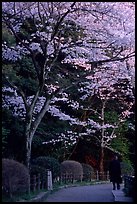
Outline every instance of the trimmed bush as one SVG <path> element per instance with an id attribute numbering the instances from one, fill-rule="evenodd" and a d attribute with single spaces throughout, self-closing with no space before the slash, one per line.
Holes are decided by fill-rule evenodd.
<path id="1" fill-rule="evenodd" d="M 83 163 L 81 163 L 81 164 L 83 168 L 83 179 L 86 180 L 91 180 L 91 176 L 93 175 L 94 171 L 93 167 L 91 165 Z"/>
<path id="2" fill-rule="evenodd" d="M 52 157 L 51 157 L 39 156 L 41 157 L 37 157 L 34 161 L 33 159 L 33 165 L 36 165 L 38 168 L 38 166 L 42 168 L 45 168 L 45 170 L 51 170 L 53 179 L 54 179 L 60 175 L 60 164 L 57 159 L 56 159 Z M 40 171 L 42 170 L 40 170 L 39 173 L 41 173 Z"/>
<path id="3" fill-rule="evenodd" d="M 47 179 L 47 170 L 43 167 L 36 165 L 31 165 L 31 168 L 30 173 L 31 177 L 34 175 L 38 176 L 36 175 L 40 174 L 41 178 L 43 178 L 45 182 Z"/>
<path id="4" fill-rule="evenodd" d="M 61 164 L 61 172 L 62 176 L 64 174 L 72 174 L 72 175 L 75 180 L 79 180 L 80 178 L 80 181 L 83 177 L 83 170 L 82 166 L 79 162 L 72 160 L 65 160 L 67 161 L 63 161 Z"/>
<path id="5" fill-rule="evenodd" d="M 30 178 L 29 171 L 26 167 L 24 164 L 23 166 L 23 164 L 11 159 L 2 159 L 2 190 L 5 195 L 6 193 L 11 197 L 13 196 L 11 195 L 18 193 L 27 192 L 29 190 Z"/>

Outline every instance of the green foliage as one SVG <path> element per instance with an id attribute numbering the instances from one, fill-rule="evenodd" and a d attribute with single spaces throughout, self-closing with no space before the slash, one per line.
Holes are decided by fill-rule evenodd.
<path id="1" fill-rule="evenodd" d="M 78 162 L 73 160 L 65 160 L 67 161 L 63 161 L 61 164 L 61 174 L 72 174 L 74 179 L 78 180 L 83 178 L 83 169 L 81 163 Z"/>
<path id="2" fill-rule="evenodd" d="M 128 121 L 124 121 L 126 122 L 120 124 L 118 128 L 116 130 L 116 134 L 120 136 L 125 136 L 125 135 L 128 131 L 129 127 L 128 126 Z"/>
<path id="3" fill-rule="evenodd" d="M 115 111 L 107 111 L 106 109 L 105 114 L 105 122 L 110 122 L 108 123 L 113 124 L 117 122 L 118 122 L 118 113 Z"/>
<path id="4" fill-rule="evenodd" d="M 128 155 L 129 148 L 129 144 L 130 144 L 128 140 L 126 138 L 122 137 L 118 137 L 114 139 L 113 140 L 111 144 L 111 147 L 122 154 L 122 155 L 126 155 L 124 156 Z"/>
<path id="5" fill-rule="evenodd" d="M 7 42 L 7 46 L 8 45 L 10 46 L 15 45 L 15 39 L 10 31 L 9 31 L 4 23 L 2 23 L 2 40 L 3 42 Z"/>
<path id="6" fill-rule="evenodd" d="M 3 72 L 8 78 L 11 82 L 14 82 L 14 84 L 23 90 L 26 95 L 33 95 L 37 89 L 38 85 L 38 83 L 36 73 L 34 68 L 33 65 L 31 58 L 23 56 L 21 60 L 19 60 L 15 63 L 11 64 L 4 64 L 3 67 Z"/>
<path id="7" fill-rule="evenodd" d="M 38 166 L 43 169 L 44 168 L 47 170 L 51 170 L 53 178 L 54 179 L 59 176 L 60 172 L 60 165 L 57 159 L 56 159 L 52 157 L 40 156 L 33 160 L 33 164 Z"/>
<path id="8" fill-rule="evenodd" d="M 29 189 L 29 181 L 30 183 L 29 170 L 24 165 L 14 160 L 8 159 L 2 159 L 2 183 L 3 189 L 2 189 L 4 194 L 8 194 L 11 198 L 12 196 L 12 195 L 17 193 L 20 192 L 27 192 Z"/>
<path id="9" fill-rule="evenodd" d="M 121 130 L 121 135 L 118 136 L 117 138 L 113 139 L 112 143 L 111 144 L 112 148 L 116 150 L 121 153 L 122 157 L 122 174 L 132 174 L 133 172 L 133 168 L 132 163 L 130 159 L 130 147 L 132 143 L 133 142 L 128 140 L 130 139 L 127 139 L 127 138 L 123 136 L 123 132 L 124 132 L 122 128 L 118 129 Z M 126 125 L 122 125 L 125 127 L 125 132 L 126 130 Z M 118 133 L 120 134 L 120 132 Z"/>
<path id="10" fill-rule="evenodd" d="M 65 159 L 66 155 L 71 151 L 71 147 L 66 149 L 64 141 L 55 145 L 48 144 L 45 149 L 45 145 L 41 145 L 43 141 L 47 141 L 56 138 L 56 133 L 60 133 L 69 129 L 67 122 L 62 121 L 58 121 L 56 116 L 54 120 L 52 117 L 50 119 L 48 114 L 43 121 L 46 125 L 41 124 L 38 129 L 33 140 L 33 155 L 36 156 L 42 153 L 45 155 L 51 155 L 57 158 L 61 159 Z M 3 69 L 3 73 L 7 75 L 12 82 L 17 86 L 23 90 L 26 96 L 32 95 L 36 92 L 39 85 L 33 62 L 29 55 L 26 58 L 25 55 L 22 59 L 17 61 L 16 63 L 8 64 L 4 61 Z M 22 144 L 24 144 L 22 140 L 23 130 L 23 122 L 20 122 L 17 118 L 11 117 L 12 122 L 8 120 L 5 116 L 3 119 L 2 135 L 2 139 L 4 151 L 7 149 L 10 152 L 7 154 L 11 154 L 11 152 L 18 157 L 20 157 L 22 150 Z M 58 85 L 62 88 L 67 87 L 81 80 L 81 81 L 86 79 L 82 77 L 84 73 L 80 68 L 76 69 L 70 64 L 65 65 L 60 63 L 60 58 L 63 57 L 63 53 L 61 53 L 57 60 L 55 65 L 52 70 L 48 75 L 48 80 L 44 83 Z M 79 37 L 83 37 L 84 33 L 82 29 L 73 22 L 69 20 L 67 20 L 60 25 L 58 35 L 64 37 L 64 41 L 68 41 L 69 38 L 71 38 L 73 43 L 77 41 Z M 117 150 L 124 154 L 126 158 L 129 152 L 129 147 L 130 143 L 125 138 L 124 134 L 127 130 L 126 124 L 124 127 L 119 127 L 116 131 L 117 138 L 112 141 L 112 147 Z M 21 28 L 19 35 L 20 38 L 26 40 L 31 41 L 31 34 L 35 33 L 37 30 L 36 24 L 41 23 L 33 20 L 35 19 L 26 18 Z M 120 104 L 115 100 L 110 101 L 106 107 L 105 118 L 105 122 L 114 123 L 118 121 L 118 116 Z M 15 39 L 12 34 L 8 30 L 5 25 L 3 25 L 2 32 L 2 40 L 8 42 L 8 45 L 15 45 Z M 88 107 L 88 105 L 95 110 L 97 109 L 100 113 L 101 107 L 101 102 L 99 98 L 93 96 L 91 100 L 87 101 L 84 105 Z M 76 88 L 74 86 L 65 92 L 71 95 L 70 99 L 78 99 L 80 96 Z M 42 55 L 36 54 L 35 57 L 38 68 L 40 74 L 43 63 L 45 59 Z M 59 104 L 64 111 L 74 114 L 81 118 L 81 112 L 76 112 L 66 107 L 65 105 Z M 97 114 L 92 114 L 91 119 L 95 119 L 95 121 L 99 121 Z M 35 42 L 40 42 L 40 38 L 35 38 Z M 93 42 L 96 42 L 95 38 L 90 40 Z M 46 22 L 43 31 L 46 31 Z M 93 151 L 88 148 L 87 152 Z M 112 54 L 110 50 L 109 56 Z M 45 95 L 45 92 L 40 94 Z M 21 145 L 18 144 L 21 140 Z M 18 43 L 16 38 L 17 45 Z M 10 139 L 10 142 L 7 140 Z"/>
<path id="11" fill-rule="evenodd" d="M 47 179 L 47 169 L 44 169 L 46 168 L 38 165 L 34 165 L 32 164 L 30 168 L 30 173 L 31 177 L 34 175 L 38 176 L 36 175 L 40 174 L 40 176 L 46 183 Z"/>
<path id="12" fill-rule="evenodd" d="M 76 42 L 79 38 L 80 35 L 81 37 L 85 34 L 82 33 L 84 33 L 82 28 L 76 24 L 75 23 L 75 22 L 70 20 L 66 20 L 62 25 L 61 30 L 60 32 L 62 36 L 66 39 L 69 39 L 67 38 L 72 37 L 72 42 Z"/>
<path id="13" fill-rule="evenodd" d="M 10 110 L 4 109 L 2 109 L 2 153 L 3 157 L 14 158 L 14 159 L 19 161 L 23 161 L 23 155 L 24 151 L 23 149 L 24 139 L 23 135 L 24 131 L 23 121 L 19 120 L 18 118 L 13 116 Z"/>
<path id="14" fill-rule="evenodd" d="M 81 163 L 83 168 L 83 179 L 86 180 L 90 180 L 92 175 L 94 171 L 93 167 L 91 165 L 83 163 Z"/>
<path id="15" fill-rule="evenodd" d="M 6 149 L 7 144 L 8 142 L 7 141 L 8 135 L 10 131 L 10 130 L 3 127 L 2 128 L 2 155 Z M 2 124 L 3 126 L 3 121 Z"/>
<path id="16" fill-rule="evenodd" d="M 127 158 L 126 160 L 122 161 L 121 164 L 121 169 L 122 175 L 134 175 L 135 171 L 134 173 L 134 169 L 131 163 Z"/>
<path id="17" fill-rule="evenodd" d="M 44 117 L 41 123 L 38 128 L 34 138 L 33 140 L 32 151 L 33 157 L 37 157 L 41 155 L 45 155 L 50 156 L 55 158 L 60 162 L 67 158 L 69 153 L 70 153 L 72 145 L 71 142 L 71 138 L 70 140 L 68 136 L 67 138 L 67 130 L 70 130 L 70 127 L 68 121 L 58 120 L 58 117 L 52 117 L 48 112 Z M 66 134 L 66 138 L 65 140 L 62 136 L 62 140 L 58 141 L 57 142 L 59 135 L 62 133 Z M 47 144 L 42 144 L 42 142 L 47 142 Z M 69 144 L 69 145 L 66 144 L 70 143 Z"/>
<path id="18" fill-rule="evenodd" d="M 117 133 L 114 133 L 118 136 L 112 140 L 111 144 L 112 148 L 116 150 L 121 153 L 124 157 L 125 158 L 127 158 L 129 154 L 129 148 L 131 144 L 131 140 L 130 142 L 129 139 L 126 138 L 126 134 L 128 130 L 128 123 L 126 122 L 124 123 L 123 123 L 120 125 L 119 126 L 116 130 L 115 132 Z"/>
<path id="19" fill-rule="evenodd" d="M 4 154 L 6 151 L 8 147 L 8 138 L 10 134 L 10 128 L 9 123 L 11 123 L 10 113 L 7 111 L 3 109 L 2 112 L 2 154 L 4 157 Z"/>

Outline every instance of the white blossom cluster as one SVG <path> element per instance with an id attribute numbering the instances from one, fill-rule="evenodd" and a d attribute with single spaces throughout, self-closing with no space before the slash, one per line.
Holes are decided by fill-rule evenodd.
<path id="1" fill-rule="evenodd" d="M 135 11 L 132 2 L 76 2 L 73 8 L 71 8 L 72 2 L 2 2 L 2 8 L 3 14 L 7 13 L 17 17 L 14 19 L 4 15 L 5 23 L 9 22 L 12 28 L 15 33 L 19 32 L 23 22 L 27 17 L 35 18 L 35 22 L 37 31 L 31 35 L 30 42 L 24 39 L 22 44 L 12 47 L 8 47 L 4 42 L 2 49 L 2 58 L 6 60 L 15 61 L 20 60 L 22 56 L 30 54 L 30 50 L 34 52 L 38 52 L 48 57 L 52 57 L 61 49 L 66 54 L 66 58 L 62 62 L 72 63 L 77 68 L 81 67 L 87 70 L 91 70 L 92 62 L 96 61 L 112 59 L 115 56 L 122 58 L 134 52 L 135 42 Z M 127 66 L 126 61 L 114 61 L 98 66 L 99 69 L 95 70 L 94 74 L 87 77 L 90 82 L 81 83 L 79 91 L 82 96 L 81 99 L 85 100 L 90 96 L 97 94 L 102 100 L 111 98 L 114 99 L 119 96 L 114 86 L 120 82 L 120 80 L 127 79 L 128 82 L 132 81 L 134 77 L 129 75 L 130 69 L 127 70 Z M 55 105 L 55 102 L 61 100 L 67 103 L 71 107 L 75 109 L 79 109 L 79 103 L 75 101 L 70 100 L 65 95 L 61 99 L 55 98 L 51 102 L 48 111 L 53 116 L 57 117 L 61 120 L 69 121 L 70 125 L 80 125 L 87 128 L 85 134 L 95 133 L 95 130 L 99 130 L 111 128 L 115 128 L 115 126 L 107 124 L 103 125 L 103 126 L 91 119 L 86 122 L 70 116 L 62 112 L 60 108 Z M 10 91 L 13 95 L 3 94 L 3 107 L 12 109 L 14 115 L 21 116 L 24 120 L 26 112 L 22 98 L 18 96 L 16 92 L 11 89 L 3 87 L 3 92 Z M 70 36 L 67 41 L 63 36 L 59 35 L 66 19 L 75 23 L 76 26 L 81 28 L 81 31 L 75 42 L 72 42 L 72 37 Z M 35 115 L 40 112 L 46 100 L 46 97 L 39 97 L 33 112 L 33 120 L 35 120 Z M 126 90 L 119 88 L 121 94 L 129 96 L 133 96 L 131 86 L 129 85 Z M 52 85 L 45 85 L 49 91 L 48 93 L 51 94 L 57 90 L 58 86 L 54 86 Z M 58 32 L 54 35 L 55 29 L 62 17 L 67 12 L 68 12 L 60 26 Z M 108 135 L 106 130 L 104 137 L 109 142 L 115 135 Z M 130 59 L 129 66 L 134 69 L 134 57 Z M 26 99 L 29 106 L 32 102 L 33 96 L 31 96 Z M 130 111 L 123 110 L 123 118 L 129 115 Z M 42 47 L 42 42 L 44 42 L 45 48 L 44 54 Z M 40 38 L 40 43 L 33 42 L 38 38 Z M 74 143 L 77 142 L 73 137 Z M 20 19 L 19 22 L 16 18 Z"/>
<path id="2" fill-rule="evenodd" d="M 102 125 L 98 122 L 93 121 L 92 119 L 88 119 L 87 125 L 89 125 L 94 128 L 98 130 L 110 128 L 115 128 L 115 126 L 110 124 L 106 124 Z"/>
<path id="3" fill-rule="evenodd" d="M 75 2 L 74 8 L 70 8 L 71 2 L 60 2 L 62 3 L 54 2 L 28 2 L 25 4 L 22 2 L 18 2 L 14 4 L 11 2 L 3 2 L 2 6 L 3 12 L 7 12 L 16 14 L 21 20 L 30 17 L 35 17 L 39 23 L 36 23 L 37 29 L 36 33 L 31 37 L 40 37 L 42 41 L 46 41 L 47 45 L 47 54 L 51 55 L 55 54 L 55 40 L 58 45 L 60 44 L 59 49 L 62 48 L 67 55 L 65 61 L 71 60 L 76 65 L 80 65 L 86 67 L 84 62 L 90 61 L 94 61 L 101 60 L 109 58 L 105 52 L 111 48 L 118 47 L 120 50 L 123 46 L 123 51 L 127 50 L 127 52 L 130 52 L 131 48 L 134 50 L 135 38 L 135 18 L 134 7 L 132 2 L 91 2 Z M 54 25 L 58 24 L 58 20 L 61 15 L 65 14 L 64 12 L 68 10 L 69 12 L 62 23 L 62 26 L 66 19 L 72 21 L 78 26 L 83 29 L 84 35 L 79 35 L 79 40 L 78 38 L 72 47 L 72 42 L 69 37 L 67 42 L 60 40 L 64 37 L 55 36 L 55 38 L 51 39 L 54 32 Z M 36 49 L 41 52 L 41 45 L 36 43 L 32 43 L 30 47 L 32 50 Z M 12 22 L 11 26 L 19 28 L 22 22 Z M 40 30 L 46 26 L 46 31 L 42 31 Z M 45 23 L 43 23 L 41 19 L 43 17 Z M 78 42 L 81 40 L 81 43 Z"/>
<path id="4" fill-rule="evenodd" d="M 128 84 L 125 85 L 127 86 L 126 91 L 123 87 L 119 87 L 120 93 L 129 96 L 134 97 L 132 88 L 133 88 L 131 80 L 131 77 L 128 72 L 126 65 L 122 62 L 117 62 L 114 64 L 111 62 L 107 63 L 109 64 L 103 66 L 94 73 L 94 75 L 91 75 L 86 78 L 89 79 L 89 82 L 81 83 L 82 85 L 80 89 L 79 87 L 79 92 L 83 94 L 81 98 L 83 100 L 84 100 L 90 96 L 97 95 L 102 99 L 107 99 L 111 98 L 113 99 L 117 97 L 119 97 L 118 92 L 118 91 L 115 87 L 116 83 L 118 85 L 124 79 L 126 79 L 128 83 Z"/>
<path id="5" fill-rule="evenodd" d="M 132 114 L 134 114 L 133 111 L 126 110 L 124 111 L 123 111 L 121 115 L 122 115 L 123 118 L 128 117 Z"/>
<path id="6" fill-rule="evenodd" d="M 21 59 L 20 51 L 18 50 L 13 49 L 9 48 L 4 49 L 3 47 L 2 50 L 2 58 L 5 60 L 12 60 L 14 62 L 20 59 Z"/>
<path id="7" fill-rule="evenodd" d="M 3 93 L 6 92 L 4 93 L 9 92 L 10 94 L 11 95 L 5 94 L 3 95 L 2 106 L 4 108 L 10 109 L 12 110 L 14 115 L 16 116 L 20 115 L 20 116 L 23 120 L 25 117 L 25 106 L 23 102 L 22 97 L 18 96 L 16 91 L 13 89 L 9 87 L 5 88 L 7 87 L 3 87 L 2 89 Z"/>
<path id="8" fill-rule="evenodd" d="M 56 86 L 52 84 L 49 85 L 45 84 L 45 86 L 47 89 L 48 94 L 52 94 L 53 93 L 60 87 L 56 85 Z"/>
<path id="9" fill-rule="evenodd" d="M 44 144 L 51 144 L 55 145 L 61 142 L 62 142 L 65 147 L 67 148 L 72 146 L 77 142 L 77 138 L 79 137 L 78 133 L 73 131 L 66 131 L 65 133 L 61 133 L 56 135 L 57 139 L 52 139 L 48 141 L 44 142 L 41 143 Z"/>
<path id="10" fill-rule="evenodd" d="M 12 109 L 13 114 L 22 118 L 23 119 L 25 119 L 26 111 L 22 97 L 17 95 L 17 92 L 13 89 L 9 87 L 3 87 L 2 92 L 3 90 L 3 107 L 5 108 Z M 51 101 L 51 105 L 49 107 L 48 111 L 51 115 L 59 118 L 59 120 L 69 121 L 69 122 L 71 125 L 76 124 L 83 125 L 83 123 L 76 118 L 72 118 L 72 117 L 62 112 L 60 108 L 55 105 L 55 102 L 60 100 L 66 101 L 70 104 L 70 102 L 74 103 L 72 102 L 74 101 L 70 101 L 66 98 L 65 97 L 61 98 L 59 98 L 55 97 L 54 100 Z M 35 120 L 35 116 L 40 112 L 46 100 L 46 98 L 42 96 L 40 97 L 39 97 L 33 112 L 33 120 Z M 27 104 L 30 106 L 34 97 L 35 96 L 31 96 L 27 97 Z M 70 105 L 71 107 L 77 109 L 78 107 L 78 103 L 74 102 L 76 103 Z M 68 95 L 64 93 L 63 96 L 67 96 Z M 10 94 L 10 95 L 5 93 L 9 92 Z"/>
<path id="11" fill-rule="evenodd" d="M 41 53 L 42 53 L 42 50 L 39 43 L 35 43 L 33 42 L 28 46 L 32 49 L 31 50 L 35 51 L 35 50 Z"/>

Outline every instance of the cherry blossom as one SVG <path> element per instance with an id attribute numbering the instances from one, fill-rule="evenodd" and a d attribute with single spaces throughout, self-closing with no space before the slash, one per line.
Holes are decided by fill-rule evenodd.
<path id="1" fill-rule="evenodd" d="M 86 132 L 93 135 L 96 130 L 106 130 L 104 134 L 104 142 L 109 141 L 116 136 L 112 130 L 112 135 L 108 135 L 107 130 L 116 128 L 118 125 L 99 123 L 91 119 L 86 121 L 81 121 L 77 118 L 69 115 L 61 111 L 60 107 L 56 105 L 57 100 L 62 100 L 75 110 L 84 109 L 83 105 L 80 105 L 80 100 L 83 102 L 93 95 L 97 95 L 103 103 L 102 112 L 105 111 L 105 103 L 111 99 L 119 98 L 123 104 L 121 114 L 124 117 L 128 116 L 133 105 L 124 99 L 129 98 L 132 102 L 134 98 L 132 91 L 134 84 L 135 78 L 134 74 L 135 62 L 134 58 L 135 54 L 135 7 L 133 2 L 24 2 L 2 2 L 2 23 L 16 42 L 11 45 L 3 39 L 2 46 L 2 59 L 4 63 L 15 63 L 21 61 L 24 56 L 32 59 L 35 73 L 36 73 L 39 85 L 35 95 L 26 95 L 16 84 L 14 80 L 10 81 L 8 70 L 3 72 L 5 79 L 14 90 L 7 88 L 3 84 L 3 107 L 9 108 L 13 107 L 12 111 L 16 116 L 20 116 L 26 120 L 26 135 L 27 163 L 28 167 L 31 153 L 31 143 L 36 130 L 46 112 L 50 112 L 54 116 L 70 122 L 70 125 L 79 125 L 84 127 Z M 80 70 L 86 72 L 81 82 L 74 84 L 79 86 L 78 90 L 80 95 L 79 100 L 72 100 L 66 91 L 70 86 L 63 88 L 61 81 L 64 75 L 60 72 L 56 75 L 57 79 L 51 81 L 51 76 L 56 66 L 60 53 L 65 55 L 60 61 L 63 67 L 71 63 L 76 72 Z M 126 89 L 124 89 L 124 85 L 120 88 L 119 83 L 126 81 Z M 39 55 L 41 56 L 39 61 L 42 65 L 41 66 L 35 58 Z M 79 74 L 75 74 L 76 81 L 81 79 Z M 11 92 L 12 96 L 6 94 L 7 91 Z M 67 71 L 66 76 L 70 77 Z M 99 117 L 104 117 L 104 113 Z M 28 26 L 26 30 L 23 27 Z M 61 98 L 58 93 L 62 94 Z M 127 111 L 124 107 L 128 107 Z M 44 62 L 42 63 L 42 57 Z"/>

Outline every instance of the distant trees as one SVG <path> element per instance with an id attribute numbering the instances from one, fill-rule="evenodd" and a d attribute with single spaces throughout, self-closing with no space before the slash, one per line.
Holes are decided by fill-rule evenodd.
<path id="1" fill-rule="evenodd" d="M 87 113 L 85 116 L 84 120 L 87 125 L 86 132 L 96 138 L 98 144 L 99 143 L 101 148 L 100 161 L 100 171 L 103 172 L 104 150 L 104 148 L 111 148 L 110 146 L 113 139 L 117 137 L 120 125 L 124 122 L 126 118 L 130 117 L 131 114 L 134 114 L 133 110 L 134 100 L 133 87 L 130 79 L 128 73 L 127 73 L 123 63 L 119 63 L 117 68 L 113 67 L 113 64 L 110 64 L 110 67 L 105 67 L 100 70 L 96 71 L 94 75 L 87 77 L 92 81 L 86 82 L 81 83 L 81 87 L 79 90 L 82 96 L 82 101 L 88 101 L 88 104 L 86 104 L 85 110 Z M 98 132 L 97 134 L 94 132 Z"/>

